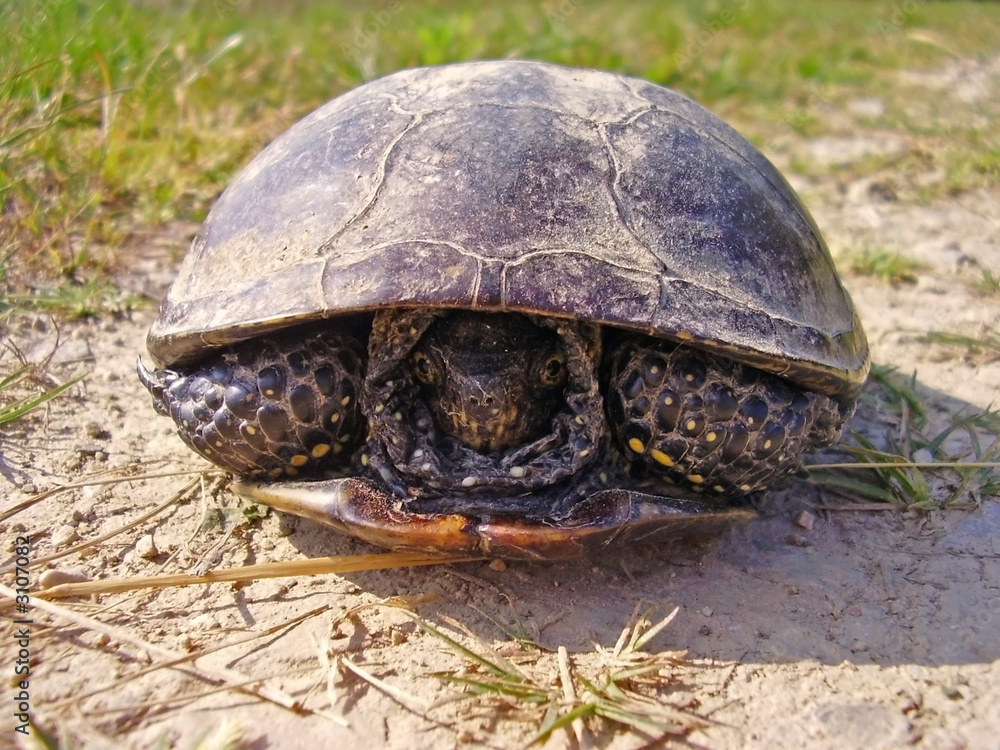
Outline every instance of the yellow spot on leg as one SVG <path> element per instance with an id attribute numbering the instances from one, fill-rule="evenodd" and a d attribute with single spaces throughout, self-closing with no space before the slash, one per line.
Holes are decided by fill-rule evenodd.
<path id="1" fill-rule="evenodd" d="M 309 458 L 307 455 L 302 454 L 298 454 L 290 458 L 289 463 L 292 467 L 300 467 L 304 465 L 308 462 Z"/>
<path id="2" fill-rule="evenodd" d="M 668 455 L 663 452 L 656 449 L 650 450 L 650 455 L 659 463 L 667 467 L 672 467 L 674 463 L 673 459 Z"/>
<path id="3" fill-rule="evenodd" d="M 629 447 L 636 453 L 640 454 L 645 451 L 645 447 L 642 442 L 642 441 L 637 438 L 631 438 L 628 442 Z"/>
<path id="4" fill-rule="evenodd" d="M 717 435 L 718 434 L 713 431 L 711 431 L 707 433 L 705 437 L 707 442 L 713 442 L 717 439 Z"/>
<path id="5" fill-rule="evenodd" d="M 687 479 L 691 482 L 695 484 L 701 484 L 704 480 L 703 476 L 696 474 L 687 474 Z"/>
<path id="6" fill-rule="evenodd" d="M 311 452 L 312 458 L 321 458 L 327 454 L 330 450 L 330 446 L 326 444 L 318 444 L 312 448 Z"/>
<path id="7" fill-rule="evenodd" d="M 689 420 L 686 424 L 686 429 L 690 431 L 691 431 L 695 430 L 697 426 L 697 422 L 694 420 Z"/>

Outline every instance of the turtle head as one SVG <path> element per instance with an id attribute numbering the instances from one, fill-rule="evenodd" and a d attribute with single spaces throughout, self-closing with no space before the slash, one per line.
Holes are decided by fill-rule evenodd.
<path id="1" fill-rule="evenodd" d="M 566 361 L 557 333 L 534 325 L 525 315 L 490 314 L 456 311 L 437 321 L 425 334 L 411 354 L 410 363 L 415 378 L 422 386 L 423 393 L 437 427 L 479 453 L 501 452 L 524 444 L 545 434 L 550 428 L 552 418 L 562 405 L 567 374 Z"/>

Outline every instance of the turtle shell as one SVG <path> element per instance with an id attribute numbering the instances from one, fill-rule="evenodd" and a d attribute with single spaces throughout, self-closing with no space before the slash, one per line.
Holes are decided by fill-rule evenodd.
<path id="1" fill-rule="evenodd" d="M 292 325 L 390 306 L 447 307 L 524 312 L 585 319 L 712 348 L 837 398 L 852 398 L 867 374 L 869 359 L 866 337 L 814 221 L 776 169 L 745 139 L 705 109 L 674 91 L 645 81 L 606 72 L 525 61 L 489 61 L 401 71 L 349 91 L 314 111 L 265 148 L 226 189 L 195 239 L 149 333 L 148 346 L 155 359 L 167 366 L 194 361 L 211 349 Z"/>

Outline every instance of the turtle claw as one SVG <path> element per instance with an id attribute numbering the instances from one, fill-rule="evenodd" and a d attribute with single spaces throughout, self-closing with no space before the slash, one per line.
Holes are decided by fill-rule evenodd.
<path id="1" fill-rule="evenodd" d="M 141 383 L 150 393 L 153 397 L 153 404 L 156 412 L 164 416 L 170 416 L 169 409 L 163 397 L 164 392 L 167 385 L 158 377 L 156 372 L 149 371 L 144 365 L 140 355 L 136 362 L 136 370 L 137 376 Z"/>

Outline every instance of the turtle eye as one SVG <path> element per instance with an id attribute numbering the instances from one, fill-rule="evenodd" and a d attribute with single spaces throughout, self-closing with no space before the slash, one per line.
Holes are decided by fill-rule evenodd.
<path id="1" fill-rule="evenodd" d="M 546 359 L 539 372 L 539 379 L 541 383 L 547 386 L 554 386 L 563 382 L 566 377 L 565 357 L 561 353 L 557 353 Z"/>
<path id="2" fill-rule="evenodd" d="M 416 352 L 412 358 L 412 369 L 414 374 L 417 379 L 424 383 L 433 383 L 437 378 L 437 370 L 430 358 L 424 352 Z"/>

